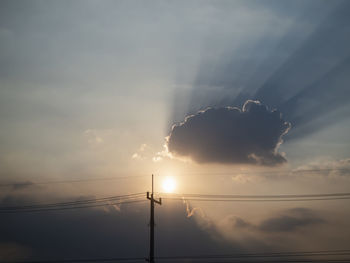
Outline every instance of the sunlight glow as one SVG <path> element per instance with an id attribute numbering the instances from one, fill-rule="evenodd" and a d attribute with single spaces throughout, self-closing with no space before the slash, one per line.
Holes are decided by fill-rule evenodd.
<path id="1" fill-rule="evenodd" d="M 171 193 L 174 192 L 174 191 L 176 187 L 176 182 L 173 177 L 166 177 L 163 181 L 162 186 L 163 190 L 167 193 Z"/>

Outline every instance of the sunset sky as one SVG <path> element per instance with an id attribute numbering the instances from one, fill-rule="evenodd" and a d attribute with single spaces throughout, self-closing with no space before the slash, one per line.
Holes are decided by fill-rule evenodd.
<path id="1" fill-rule="evenodd" d="M 87 0 L 33 1 L 2 0 L 0 6 L 0 262 L 120 257 L 143 258 L 148 256 L 149 202 L 122 204 L 57 211 L 3 213 L 4 208 L 38 204 L 50 204 L 138 193 L 146 200 L 146 191 L 151 191 L 151 174 L 155 175 L 155 190 L 164 203 L 156 206 L 156 256 L 208 255 L 305 251 L 350 250 L 350 212 L 349 199 L 282 202 L 218 202 L 186 199 L 186 194 L 220 195 L 300 195 L 350 193 L 350 2 L 337 0 L 282 1 L 278 0 L 229 0 L 129 1 Z M 178 194 L 178 200 L 167 199 L 164 191 Z"/>

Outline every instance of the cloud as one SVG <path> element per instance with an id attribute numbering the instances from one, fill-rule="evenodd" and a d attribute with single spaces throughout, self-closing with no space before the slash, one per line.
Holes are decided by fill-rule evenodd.
<path id="1" fill-rule="evenodd" d="M 234 228 L 248 228 L 252 227 L 252 224 L 245 220 L 239 217 L 235 216 L 229 216 L 228 218 L 232 224 Z"/>
<path id="2" fill-rule="evenodd" d="M 296 230 L 299 228 L 316 224 L 324 223 L 325 221 L 321 218 L 316 215 L 312 210 L 304 208 L 295 208 L 286 211 L 283 215 L 278 216 L 266 219 L 260 224 L 258 228 L 262 231 L 267 232 L 291 232 Z"/>
<path id="3" fill-rule="evenodd" d="M 331 178 L 349 178 L 350 174 L 350 158 L 343 159 L 337 160 L 333 160 L 321 158 L 321 159 L 301 166 L 293 170 L 294 175 L 295 174 L 304 174 L 312 176 L 323 176 Z"/>
<path id="4" fill-rule="evenodd" d="M 137 151 L 132 154 L 131 159 L 135 160 L 136 161 L 146 161 L 151 160 L 154 162 L 158 162 L 162 160 L 163 159 L 162 157 L 163 153 L 161 152 L 159 152 L 155 153 L 153 148 L 150 146 L 144 143 L 140 145 Z"/>
<path id="5" fill-rule="evenodd" d="M 276 210 L 274 211 L 270 210 L 268 214 L 262 215 L 258 212 L 255 216 L 249 215 L 244 215 L 241 213 L 228 215 L 222 218 L 218 224 L 218 228 L 222 236 L 228 240 L 241 245 L 249 251 L 259 252 L 260 251 L 287 251 L 293 248 L 293 250 L 301 250 L 305 249 L 305 244 L 311 243 L 316 244 L 319 248 L 321 244 L 320 240 L 327 240 L 327 246 L 329 246 L 329 241 L 336 243 L 336 239 L 328 235 L 334 235 L 334 230 L 331 225 L 337 225 L 329 219 L 329 215 L 324 211 L 318 211 L 304 207 L 296 207 L 290 209 Z"/>
<path id="6" fill-rule="evenodd" d="M 132 159 L 137 160 L 142 160 L 146 159 L 146 157 L 145 152 L 148 147 L 147 144 L 143 143 L 144 144 L 141 144 L 138 150 L 132 155 Z"/>
<path id="7" fill-rule="evenodd" d="M 84 132 L 85 137 L 86 135 L 87 140 L 90 145 L 98 145 L 104 143 L 104 140 L 98 135 L 96 130 L 93 130 L 89 129 L 85 131 Z"/>
<path id="8" fill-rule="evenodd" d="M 34 186 L 38 186 L 34 184 L 36 183 L 34 183 L 30 181 L 17 181 L 19 182 L 15 182 L 11 184 L 12 183 L 4 184 L 0 185 L 3 186 L 11 186 L 12 190 L 21 190 L 26 189 Z"/>
<path id="9" fill-rule="evenodd" d="M 282 142 L 282 136 L 287 133 L 290 128 L 290 123 L 284 121 L 278 111 L 269 111 L 266 106 L 257 101 L 248 100 L 243 106 L 242 110 L 234 107 L 209 108 L 190 116 L 186 117 L 184 122 L 173 126 L 170 134 L 167 138 L 167 147 L 169 152 L 175 156 L 184 157 L 189 157 L 195 161 L 201 163 L 220 163 L 237 164 L 242 163 L 273 166 L 287 162 L 283 155 L 277 152 L 278 147 Z"/>
<path id="10" fill-rule="evenodd" d="M 280 212 L 262 220 L 260 223 L 256 224 L 246 220 L 240 217 L 232 215 L 226 217 L 226 221 L 230 224 L 232 230 L 237 231 L 241 230 L 250 231 L 256 235 L 258 235 L 257 231 L 258 232 L 265 234 L 279 233 L 283 234 L 287 232 L 294 232 L 303 227 L 321 224 L 327 222 L 313 210 L 307 208 L 301 207 L 297 207 Z"/>
<path id="11" fill-rule="evenodd" d="M 204 212 L 201 207 L 194 207 L 192 208 L 188 201 L 185 199 L 183 199 L 183 203 L 186 205 L 186 209 L 187 217 L 191 217 L 196 213 L 194 212 L 199 211 L 199 213 L 202 218 L 206 218 L 206 216 Z"/>

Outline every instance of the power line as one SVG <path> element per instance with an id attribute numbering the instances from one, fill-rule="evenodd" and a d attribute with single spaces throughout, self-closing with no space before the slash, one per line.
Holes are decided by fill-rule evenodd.
<path id="1" fill-rule="evenodd" d="M 289 174 L 293 174 L 319 172 L 329 172 L 333 171 L 348 172 L 350 173 L 350 168 L 328 168 L 330 169 L 324 168 L 326 169 L 305 169 L 286 171 L 259 171 L 255 172 L 245 171 L 241 171 L 225 173 L 226 172 L 218 173 L 203 173 L 199 172 L 195 173 L 186 173 L 180 174 L 181 176 L 196 175 L 211 175 L 215 176 L 222 175 L 233 175 L 242 174 L 246 175 L 253 174 L 278 174 L 282 175 Z M 138 176 L 122 176 L 116 177 L 96 178 L 80 179 L 64 180 L 50 181 L 36 182 L 26 181 L 22 182 L 4 183 L 0 183 L 0 187 L 16 187 L 36 185 L 56 184 L 77 183 L 81 183 L 99 181 L 103 181 L 116 180 L 125 179 L 144 178 L 148 175 L 140 175 Z"/>
<path id="2" fill-rule="evenodd" d="M 207 198 L 205 197 L 214 198 L 249 198 L 253 199 L 260 198 L 267 198 L 276 199 L 283 198 L 281 199 L 298 198 L 308 198 L 337 197 L 350 197 L 350 192 L 344 192 L 342 193 L 337 193 L 315 194 L 297 194 L 275 195 L 232 195 L 210 194 L 191 194 L 193 193 L 187 194 L 164 193 L 159 193 L 159 194 L 171 196 L 192 197 L 198 197 L 203 198 L 201 197 Z"/>
<path id="3" fill-rule="evenodd" d="M 220 258 L 224 259 L 237 258 L 263 258 L 286 257 L 291 257 L 314 256 L 343 256 L 350 255 L 350 250 L 323 250 L 319 251 L 311 251 L 289 252 L 283 252 L 261 253 L 249 253 L 227 254 L 202 255 L 182 256 L 168 256 L 156 257 L 159 259 L 165 259 L 163 260 L 170 259 L 209 259 L 216 258 L 216 259 Z"/>
<path id="4" fill-rule="evenodd" d="M 95 258 L 75 259 L 62 259 L 44 260 L 24 261 L 20 261 L 10 262 L 13 263 L 80 263 L 87 262 L 85 263 L 92 262 L 138 262 L 142 261 L 142 262 L 146 261 L 144 257 L 126 257 L 124 258 Z"/>
<path id="5" fill-rule="evenodd" d="M 96 207 L 107 206 L 123 204 L 138 203 L 142 202 L 146 202 L 146 200 L 143 200 L 139 199 L 141 200 L 136 200 L 124 201 L 109 203 L 100 204 L 90 205 L 78 206 L 68 207 L 50 208 L 32 209 L 14 210 L 10 210 L 0 211 L 1 214 L 6 213 L 14 213 L 33 212 L 53 211 L 62 210 L 69 210 L 74 209 L 89 208 Z"/>
<path id="6" fill-rule="evenodd" d="M 331 193 L 329 194 L 310 194 L 288 195 L 228 195 L 206 194 L 162 194 L 166 196 L 162 199 L 175 200 L 207 201 L 220 202 L 287 202 L 310 201 L 342 200 L 346 200 L 350 199 L 350 193 Z M 71 209 L 86 208 L 102 206 L 115 205 L 124 203 L 128 203 L 136 201 L 142 201 L 142 197 L 145 193 L 135 193 L 131 194 L 114 196 L 99 198 L 72 201 L 68 202 L 63 202 L 44 204 L 34 204 L 18 206 L 14 206 L 0 207 L 0 213 L 32 212 L 41 211 L 64 210 Z"/>
<path id="7" fill-rule="evenodd" d="M 213 262 L 213 263 L 220 262 L 236 262 L 255 263 L 259 263 L 259 262 L 263 263 L 267 262 L 276 263 L 282 263 L 286 262 L 291 263 L 331 263 L 346 262 L 350 262 L 350 258 L 340 259 L 334 259 L 330 258 L 326 259 L 289 259 L 285 258 L 281 259 L 277 259 L 261 258 L 252 259 L 232 258 L 220 258 L 222 257 L 214 258 L 199 258 L 193 257 L 183 258 L 179 257 L 169 258 L 162 258 L 156 257 L 157 261 L 162 261 L 169 262 L 169 260 L 173 260 L 170 262 L 177 262 L 182 261 L 191 262 L 200 260 L 200 262 L 208 262 L 206 263 Z M 99 259 L 83 259 L 61 260 L 56 260 L 34 261 L 13 261 L 10 263 L 79 263 L 102 262 L 115 262 L 113 263 L 120 262 L 146 262 L 145 258 L 116 258 L 106 259 L 103 258 Z"/>
<path id="8" fill-rule="evenodd" d="M 3 213 L 13 213 L 32 212 L 39 212 L 48 211 L 67 210 L 75 209 L 88 208 L 115 205 L 124 204 L 137 203 L 146 202 L 146 200 L 143 200 L 139 199 L 141 200 L 137 200 L 123 201 L 110 203 L 100 204 L 91 205 L 79 206 L 68 207 L 50 208 L 34 209 L 14 210 L 10 210 L 0 211 L 1 215 Z"/>
<path id="9" fill-rule="evenodd" d="M 282 175 L 291 174 L 310 173 L 317 172 L 331 172 L 333 171 L 346 172 L 350 173 L 350 168 L 323 168 L 325 169 L 320 168 L 317 168 L 313 169 L 298 169 L 287 171 L 286 170 L 282 171 L 246 171 L 226 172 L 217 172 L 219 173 L 213 172 L 201 172 L 187 173 L 182 175 L 218 175 L 216 176 L 223 175 L 236 175 L 240 174 L 247 175 L 253 174 L 254 175 L 265 174 L 269 175 L 270 174 L 278 174 Z"/>
<path id="10" fill-rule="evenodd" d="M 145 175 L 141 175 L 139 176 L 121 176 L 117 177 L 97 178 L 81 179 L 65 180 L 51 181 L 35 182 L 27 181 L 23 182 L 5 183 L 0 184 L 0 187 L 18 187 L 25 186 L 38 185 L 53 184 L 57 184 L 76 183 L 81 183 L 99 181 L 117 180 L 122 179 L 128 179 L 141 178 L 146 177 Z"/>
<path id="11" fill-rule="evenodd" d="M 204 259 L 200 259 L 200 262 L 213 263 L 223 262 L 240 263 L 340 263 L 345 262 L 349 263 L 350 262 L 350 258 L 342 259 L 279 259 L 275 260 L 267 259 L 233 259 L 229 258 L 225 259 L 216 258 L 210 259 L 206 259 L 202 258 Z M 180 260 L 184 262 L 197 262 L 196 259 L 186 258 L 182 258 L 184 259 L 176 259 L 176 261 L 173 261 L 165 260 L 165 262 L 180 262 Z"/>
<path id="12" fill-rule="evenodd" d="M 199 201 L 204 201 L 223 202 L 297 202 L 316 201 L 322 201 L 341 200 L 349 200 L 350 198 L 350 197 L 338 198 L 328 198 L 300 199 L 219 199 L 199 198 L 177 198 L 165 197 L 161 199 L 168 200 L 180 200 Z"/>
<path id="13" fill-rule="evenodd" d="M 8 210 L 15 209 L 34 208 L 49 207 L 62 206 L 79 204 L 83 204 L 99 202 L 103 202 L 116 200 L 134 197 L 140 197 L 144 195 L 144 193 L 136 193 L 132 194 L 122 195 L 106 197 L 89 199 L 78 200 L 66 202 L 50 203 L 48 203 L 44 204 L 40 203 L 28 205 L 18 206 L 0 207 L 0 209 L 10 209 Z"/>
<path id="14" fill-rule="evenodd" d="M 229 195 L 207 194 L 177 194 L 161 193 L 166 196 L 162 199 L 175 200 L 181 200 L 204 201 L 229 202 L 285 202 L 308 201 L 315 201 L 338 200 L 345 200 L 350 199 L 350 193 L 341 193 L 319 194 L 302 194 L 280 195 Z"/>
<path id="15" fill-rule="evenodd" d="M 48 211 L 61 210 L 87 208 L 121 204 L 138 202 L 145 201 L 142 197 L 143 193 L 137 193 L 135 194 L 124 195 L 101 198 L 81 200 L 66 202 L 46 204 L 39 204 L 18 206 L 4 207 L 0 207 L 0 213 L 7 213 L 30 212 Z"/>

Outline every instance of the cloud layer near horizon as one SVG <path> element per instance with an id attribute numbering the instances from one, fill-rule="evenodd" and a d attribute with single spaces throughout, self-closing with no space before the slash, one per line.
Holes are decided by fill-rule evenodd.
<path id="1" fill-rule="evenodd" d="M 287 133 L 290 127 L 290 123 L 284 121 L 278 111 L 269 111 L 266 106 L 257 101 L 247 100 L 242 109 L 243 110 L 233 107 L 209 108 L 187 117 L 184 122 L 173 126 L 171 133 L 167 138 L 167 145 L 169 152 L 177 156 L 189 157 L 195 161 L 201 163 L 228 163 L 235 164 L 242 163 L 272 166 L 287 162 L 283 155 L 277 152 L 278 147 L 282 142 L 282 136 Z"/>

